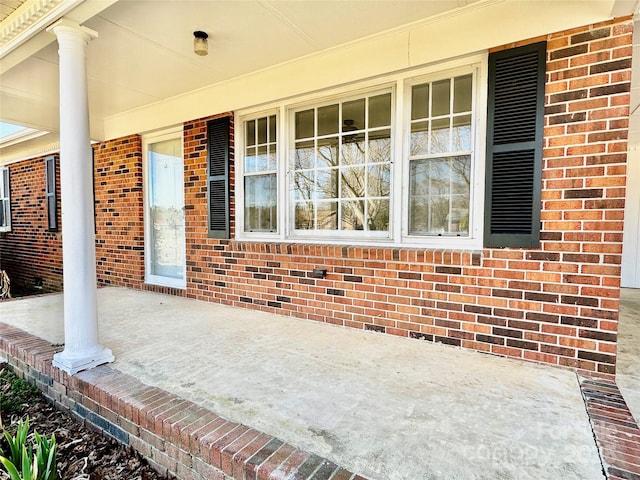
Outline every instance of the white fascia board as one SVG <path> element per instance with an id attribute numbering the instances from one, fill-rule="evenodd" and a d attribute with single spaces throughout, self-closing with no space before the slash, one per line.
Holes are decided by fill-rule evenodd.
<path id="1" fill-rule="evenodd" d="M 152 130 L 206 116 L 255 106 L 291 97 L 411 68 L 484 51 L 490 48 L 611 19 L 614 0 L 551 1 L 545 0 L 488 0 L 472 4 L 462 9 L 342 46 L 190 92 L 159 102 L 105 118 L 105 138 L 109 139 Z"/>

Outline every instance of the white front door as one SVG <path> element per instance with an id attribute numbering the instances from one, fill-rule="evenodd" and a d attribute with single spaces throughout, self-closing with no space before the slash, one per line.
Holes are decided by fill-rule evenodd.
<path id="1" fill-rule="evenodd" d="M 146 227 L 145 244 L 145 253 L 146 283 L 182 288 L 186 288 L 185 267 L 185 249 L 184 186 L 184 165 L 182 153 L 182 137 L 173 135 L 150 138 L 146 144 L 146 200 L 145 223 Z"/>

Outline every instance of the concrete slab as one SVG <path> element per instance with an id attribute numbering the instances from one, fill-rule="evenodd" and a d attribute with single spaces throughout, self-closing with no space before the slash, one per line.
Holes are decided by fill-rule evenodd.
<path id="1" fill-rule="evenodd" d="M 640 424 L 640 289 L 623 288 L 621 292 L 621 303 L 619 325 L 618 344 L 617 383 L 636 421 Z"/>
<path id="2" fill-rule="evenodd" d="M 602 469 L 575 374 L 566 370 L 500 358 L 459 349 L 248 310 L 232 308 L 152 293 L 113 288 L 99 290 L 100 337 L 117 357 L 112 367 L 207 407 L 232 420 L 244 423 L 322 456 L 373 479 L 577 479 L 603 479 Z M 53 295 L 0 303 L 0 320 L 57 343 L 62 341 L 62 295 Z"/>

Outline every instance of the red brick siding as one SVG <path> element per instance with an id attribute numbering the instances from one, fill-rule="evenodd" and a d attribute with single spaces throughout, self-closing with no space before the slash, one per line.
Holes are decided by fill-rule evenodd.
<path id="1" fill-rule="evenodd" d="M 143 205 L 143 171 L 141 138 L 137 134 L 122 138 L 94 146 L 96 229 L 96 254 L 98 283 L 106 285 L 112 284 L 140 289 L 144 281 L 144 228 Z"/>
<path id="2" fill-rule="evenodd" d="M 0 233 L 0 268 L 5 269 L 14 287 L 22 286 L 33 287 L 35 278 L 43 279 L 42 292 L 60 291 L 62 287 L 62 261 L 61 230 L 59 161 L 57 164 L 57 185 L 58 205 L 57 211 L 58 225 L 58 232 L 49 232 L 47 210 L 45 156 L 9 165 L 11 194 L 12 231 Z"/>

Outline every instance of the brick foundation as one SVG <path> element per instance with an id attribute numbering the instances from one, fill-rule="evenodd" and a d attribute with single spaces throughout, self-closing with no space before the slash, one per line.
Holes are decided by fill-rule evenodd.
<path id="1" fill-rule="evenodd" d="M 501 355 L 608 374 L 615 373 L 625 187 L 632 38 L 632 21 L 626 18 L 519 42 L 548 41 L 543 165 L 541 249 L 487 249 L 475 251 L 387 248 L 216 240 L 207 238 L 206 122 L 213 116 L 184 123 L 184 141 L 187 290 L 181 290 L 144 284 L 144 232 L 141 137 L 134 135 L 95 146 L 98 282 L 157 291 L 424 340 L 439 342 Z M 21 269 L 39 262 L 44 252 L 24 260 Z M 310 276 L 315 266 L 328 270 L 325 279 Z M 235 233 L 235 203 L 231 203 L 231 233 Z M 234 170 L 230 162 L 231 191 L 233 200 Z M 14 216 L 22 216 L 20 202 Z M 12 167 L 19 171 L 25 161 Z"/>

